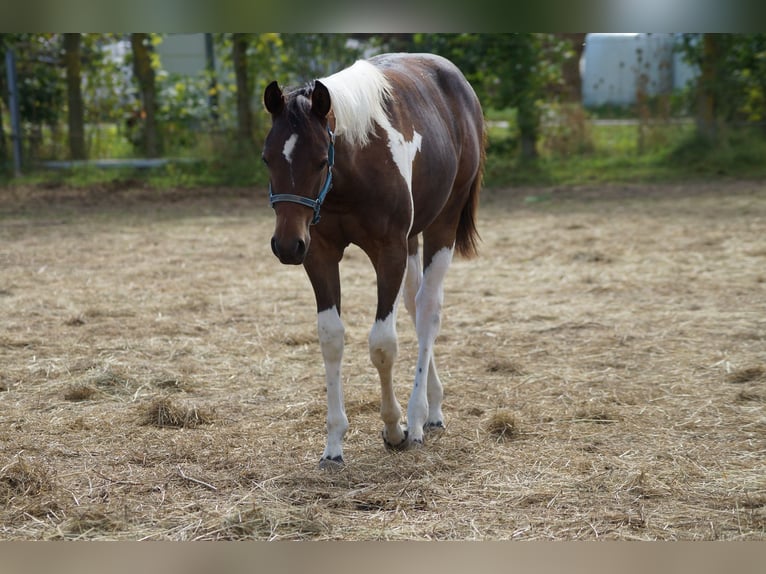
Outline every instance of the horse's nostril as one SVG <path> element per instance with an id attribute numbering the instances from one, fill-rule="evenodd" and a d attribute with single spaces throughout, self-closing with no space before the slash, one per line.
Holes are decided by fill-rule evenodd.
<path id="1" fill-rule="evenodd" d="M 305 243 L 303 240 L 299 239 L 297 240 L 296 249 L 296 254 L 298 258 L 302 260 L 305 254 L 306 248 Z"/>
<path id="2" fill-rule="evenodd" d="M 275 237 L 272 237 L 271 242 L 271 249 L 275 256 L 279 257 L 279 252 L 276 239 Z"/>

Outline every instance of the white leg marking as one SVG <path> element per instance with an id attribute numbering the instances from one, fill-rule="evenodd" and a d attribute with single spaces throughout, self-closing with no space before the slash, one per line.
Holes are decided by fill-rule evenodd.
<path id="1" fill-rule="evenodd" d="M 342 441 L 348 426 L 348 420 L 345 412 L 341 374 L 341 367 L 344 345 L 344 326 L 335 306 L 321 312 L 317 315 L 318 336 L 325 366 L 327 398 L 327 442 L 322 459 L 337 459 L 342 458 Z"/>
<path id="2" fill-rule="evenodd" d="M 416 324 L 416 317 L 415 298 L 422 281 L 422 272 L 419 251 L 413 255 L 408 256 L 406 276 L 404 286 L 404 299 L 405 307 L 414 324 Z"/>
<path id="3" fill-rule="evenodd" d="M 426 424 L 436 427 L 443 427 L 444 423 L 442 410 L 443 392 L 443 387 L 436 370 L 434 359 L 432 354 L 429 366 L 427 385 L 428 415 Z"/>
<path id="4" fill-rule="evenodd" d="M 398 352 L 398 344 L 396 328 L 397 305 L 384 320 L 376 320 L 369 334 L 369 349 L 371 361 L 378 371 L 381 384 L 381 417 L 384 423 L 384 439 L 390 444 L 396 446 L 404 441 L 404 430 L 399 424 L 402 412 L 394 393 L 393 378 L 393 368 Z"/>
<path id="5" fill-rule="evenodd" d="M 445 247 L 436 253 L 424 273 L 423 280 L 415 299 L 416 315 L 416 330 L 419 348 L 414 384 L 407 411 L 409 439 L 421 443 L 423 435 L 423 426 L 429 417 L 429 394 L 438 404 L 431 416 L 441 415 L 441 384 L 436 385 L 438 378 L 433 363 L 433 345 L 438 334 L 441 322 L 441 309 L 443 301 L 443 282 L 453 257 L 453 249 Z M 430 393 L 428 387 L 431 369 L 433 372 Z"/>
<path id="6" fill-rule="evenodd" d="M 441 406 L 443 398 L 443 388 L 438 375 L 432 354 L 429 366 L 427 386 L 428 413 L 427 424 L 438 426 L 444 424 Z M 422 282 L 422 272 L 419 252 L 408 256 L 407 272 L 404 287 L 404 300 L 405 306 L 414 324 L 417 326 L 415 298 Z"/>
<path id="7" fill-rule="evenodd" d="M 288 164 L 292 164 L 292 155 L 294 151 L 298 138 L 298 134 L 293 133 L 286 141 L 283 148 L 283 155 L 288 163 Z"/>

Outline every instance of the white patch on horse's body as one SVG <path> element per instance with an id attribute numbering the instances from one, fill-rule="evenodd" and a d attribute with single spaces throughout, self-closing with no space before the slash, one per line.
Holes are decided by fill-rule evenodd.
<path id="1" fill-rule="evenodd" d="M 345 412 L 343 394 L 341 374 L 341 367 L 344 345 L 344 334 L 345 330 L 337 310 L 335 306 L 320 312 L 317 317 L 318 338 L 325 365 L 328 409 L 327 414 L 327 431 L 328 435 L 326 447 L 322 458 L 333 460 L 342 459 L 342 441 L 348 426 L 348 420 Z"/>
<path id="2" fill-rule="evenodd" d="M 453 247 L 445 247 L 436 252 L 424 272 L 422 280 L 415 297 L 416 330 L 419 349 L 414 384 L 407 411 L 407 420 L 410 440 L 422 442 L 424 424 L 441 422 L 441 401 L 443 392 L 433 362 L 433 345 L 440 329 L 444 279 L 453 257 Z"/>
<path id="3" fill-rule="evenodd" d="M 387 77 L 375 66 L 368 61 L 360 60 L 350 67 L 320 80 L 327 88 L 331 96 L 332 108 L 336 122 L 334 131 L 336 136 L 347 138 L 351 145 L 363 147 L 368 144 L 376 122 L 381 125 L 389 121 L 385 108 L 385 101 L 391 97 L 392 87 Z"/>
<path id="4" fill-rule="evenodd" d="M 337 137 L 346 137 L 351 145 L 366 146 L 377 124 L 385 130 L 393 160 L 407 185 L 408 190 L 412 195 L 412 176 L 414 159 L 421 147 L 422 135 L 413 129 L 412 141 L 407 141 L 402 133 L 393 127 L 385 108 L 386 101 L 392 97 L 392 85 L 383 72 L 368 61 L 360 60 L 350 67 L 320 80 L 327 88 L 330 93 L 333 111 L 336 120 L 335 133 Z M 414 221 L 414 202 L 412 213 Z"/>
<path id="5" fill-rule="evenodd" d="M 298 134 L 294 133 L 285 141 L 282 153 L 286 160 L 288 164 L 292 164 L 292 155 L 294 151 L 298 138 Z"/>
<path id="6" fill-rule="evenodd" d="M 392 126 L 391 122 L 387 120 L 380 125 L 386 131 L 388 138 L 388 145 L 393 160 L 406 183 L 411 197 L 412 195 L 412 181 L 413 165 L 416 154 L 421 150 L 422 135 L 413 130 L 413 136 L 411 141 L 407 141 L 402 133 L 397 130 Z"/>

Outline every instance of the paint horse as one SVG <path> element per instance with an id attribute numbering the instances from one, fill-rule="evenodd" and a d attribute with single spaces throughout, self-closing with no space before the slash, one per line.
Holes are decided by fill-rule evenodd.
<path id="1" fill-rule="evenodd" d="M 442 409 L 443 389 L 434 363 L 433 348 L 440 326 L 444 278 L 455 251 L 464 256 L 475 256 L 478 237 L 475 221 L 484 160 L 485 130 L 482 110 L 473 89 L 455 65 L 440 56 L 424 54 L 387 54 L 359 61 L 347 69 L 285 94 L 275 81 L 265 88 L 264 103 L 273 120 L 262 154 L 270 175 L 269 194 L 277 218 L 271 248 L 282 264 L 303 264 L 316 295 L 318 336 L 325 369 L 327 400 L 327 442 L 319 464 L 322 469 L 343 464 L 342 440 L 349 424 L 344 407 L 341 367 L 344 344 L 339 267 L 345 248 L 353 242 L 369 256 L 377 276 L 377 309 L 368 342 L 371 361 L 379 373 L 382 396 L 383 441 L 391 450 L 423 445 L 424 431 L 444 428 Z M 400 424 L 402 412 L 394 393 L 393 368 L 398 350 L 396 316 L 400 293 L 415 324 L 419 350 L 412 392 L 408 403 L 406 428 Z M 422 268 L 419 251 L 419 235 L 423 237 Z"/>

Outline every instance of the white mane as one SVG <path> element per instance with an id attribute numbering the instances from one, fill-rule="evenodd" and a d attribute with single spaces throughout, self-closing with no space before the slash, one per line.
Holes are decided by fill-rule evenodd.
<path id="1" fill-rule="evenodd" d="M 331 97 L 332 109 L 336 119 L 335 133 L 348 139 L 351 144 L 363 147 L 367 144 L 376 122 L 383 126 L 388 125 L 389 120 L 384 107 L 385 100 L 391 98 L 391 84 L 382 72 L 367 61 L 359 60 L 350 67 L 320 80 L 327 87 Z"/>

